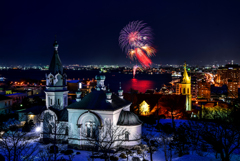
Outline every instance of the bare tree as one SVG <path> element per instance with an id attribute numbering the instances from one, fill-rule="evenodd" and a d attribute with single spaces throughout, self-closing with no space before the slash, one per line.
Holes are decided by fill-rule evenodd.
<path id="1" fill-rule="evenodd" d="M 212 112 L 208 113 L 208 115 L 212 114 L 211 118 L 216 118 L 211 120 L 205 121 L 189 121 L 187 125 L 186 126 L 190 135 L 190 138 L 195 140 L 198 146 L 204 144 L 208 147 L 215 151 L 217 157 L 217 154 L 220 154 L 222 160 L 225 161 L 230 161 L 230 158 L 234 151 L 240 148 L 240 127 L 232 122 L 230 116 L 229 111 L 224 111 L 226 112 L 225 114 L 223 110 L 221 115 L 218 111 L 216 112 Z"/>
<path id="2" fill-rule="evenodd" d="M 56 115 L 52 113 L 48 112 L 46 112 L 42 117 L 43 121 L 42 119 L 43 124 L 42 129 L 43 134 L 43 139 L 47 139 L 47 142 L 51 142 L 53 144 L 50 148 L 49 146 L 48 152 L 49 151 L 54 155 L 48 154 L 50 155 L 44 155 L 48 158 L 51 157 L 49 158 L 53 157 L 53 160 L 56 161 L 62 154 L 58 152 L 65 149 L 62 144 L 63 142 L 67 140 L 68 130 L 68 124 L 67 122 L 59 121 L 58 120 Z M 43 155 L 47 153 L 43 150 L 41 154 L 42 155 Z M 59 143 L 61 144 L 58 144 Z"/>
<path id="3" fill-rule="evenodd" d="M 85 129 L 81 132 L 81 136 L 86 140 L 84 144 L 89 145 L 93 148 L 97 150 L 99 150 L 103 153 L 105 157 L 105 161 L 109 160 L 110 156 L 112 150 L 117 149 L 122 146 L 125 139 L 124 138 L 126 130 L 127 129 L 121 128 L 123 127 L 112 125 L 114 124 L 110 121 L 106 121 L 103 127 L 101 127 L 92 131 L 93 136 L 89 136 L 87 130 Z"/>
<path id="4" fill-rule="evenodd" d="M 143 133 L 142 136 L 143 141 L 145 141 L 147 145 L 148 148 L 146 149 L 145 147 L 145 150 L 148 150 L 150 154 L 150 160 L 153 161 L 153 157 L 152 156 L 154 152 L 154 150 L 155 152 L 158 146 L 157 139 L 152 133 Z"/>
<path id="5" fill-rule="evenodd" d="M 34 160 L 35 156 L 33 154 L 37 151 L 38 143 L 34 143 L 35 136 L 29 135 L 28 133 L 24 132 L 20 132 L 17 127 L 11 127 L 10 129 L 6 129 L 4 134 L 1 136 L 0 137 L 0 151 L 3 156 L 9 161 L 19 161 L 19 160 L 23 161 Z"/>
<path id="6" fill-rule="evenodd" d="M 165 161 L 172 161 L 172 147 L 171 149 L 170 142 L 171 144 L 172 139 L 171 135 L 166 135 L 168 134 L 161 133 L 159 136 L 158 140 L 157 140 L 159 144 L 163 149 L 164 155 L 165 157 Z"/>
<path id="7" fill-rule="evenodd" d="M 185 111 L 185 109 L 181 107 L 182 101 L 184 101 L 183 99 L 176 95 L 169 95 L 168 97 L 164 97 L 163 99 L 164 105 L 167 109 L 168 112 L 170 112 L 172 120 L 173 131 L 175 132 L 176 128 L 175 122 L 174 120 L 176 116 L 180 115 L 184 116 L 183 115 Z"/>

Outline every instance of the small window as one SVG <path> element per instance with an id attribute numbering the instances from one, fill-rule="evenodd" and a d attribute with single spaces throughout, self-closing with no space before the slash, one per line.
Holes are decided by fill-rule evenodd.
<path id="1" fill-rule="evenodd" d="M 129 132 L 125 132 L 125 140 L 127 140 L 128 142 L 129 138 Z"/>
<path id="2" fill-rule="evenodd" d="M 185 88 L 183 88 L 183 94 L 185 94 Z"/>
<path id="3" fill-rule="evenodd" d="M 68 125 L 66 128 L 65 134 L 68 135 Z"/>
<path id="4" fill-rule="evenodd" d="M 10 100 L 9 102 L 9 107 L 10 105 Z"/>
<path id="5" fill-rule="evenodd" d="M 187 92 L 189 95 L 189 89 L 188 87 Z"/>
<path id="6" fill-rule="evenodd" d="M 51 100 L 50 105 L 52 105 L 52 99 L 51 98 L 50 102 Z"/>
<path id="7" fill-rule="evenodd" d="M 60 99 L 58 99 L 58 105 L 60 105 Z"/>
<path id="8" fill-rule="evenodd" d="M 5 106 L 7 106 L 7 102 L 5 102 Z"/>

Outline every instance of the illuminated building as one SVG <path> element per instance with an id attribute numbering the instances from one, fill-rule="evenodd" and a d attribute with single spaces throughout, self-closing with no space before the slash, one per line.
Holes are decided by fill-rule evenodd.
<path id="1" fill-rule="evenodd" d="M 240 66 L 236 64 L 228 64 L 224 66 L 226 67 L 220 67 L 217 72 L 217 76 L 215 80 L 215 82 L 219 85 L 217 86 L 227 85 L 228 89 L 228 98 L 238 98 L 238 88 L 240 84 Z"/>
<path id="2" fill-rule="evenodd" d="M 229 79 L 228 80 L 227 86 L 228 88 L 228 95 L 227 93 L 228 98 L 233 98 L 234 99 L 238 98 L 238 82 L 237 81 L 233 81 Z"/>
<path id="3" fill-rule="evenodd" d="M 175 106 L 173 112 L 175 116 L 173 116 L 177 119 L 187 118 L 186 107 L 185 109 L 186 101 L 186 95 L 167 95 L 159 94 L 147 93 L 143 94 L 139 93 L 124 93 L 124 98 L 127 100 L 132 102 L 131 109 L 133 112 L 141 116 L 151 116 L 149 117 L 155 116 L 155 117 L 164 115 L 167 118 L 171 118 L 171 113 L 170 106 L 173 105 L 177 105 L 176 109 Z"/>
<path id="4" fill-rule="evenodd" d="M 209 99 L 211 98 L 211 87 L 210 82 L 207 82 L 207 81 L 203 79 L 203 80 L 198 82 L 198 95 L 197 93 L 198 97 L 198 98 L 202 98 Z"/>
<path id="5" fill-rule="evenodd" d="M 186 111 L 191 111 L 192 109 L 192 101 L 191 88 L 192 90 L 191 85 L 191 77 L 189 77 L 186 69 L 186 62 L 183 67 L 184 67 L 184 71 L 182 81 L 181 83 L 177 83 L 176 86 L 176 94 L 186 95 Z"/>
<path id="6" fill-rule="evenodd" d="M 234 82 L 238 82 L 239 85 L 240 83 L 239 84 L 240 80 L 240 66 L 236 64 L 229 64 L 225 65 L 225 67 L 219 67 L 217 71 L 217 76 L 215 82 L 219 84 L 219 86 L 221 86 L 225 84 L 228 84 L 228 79 L 232 80 Z"/>
<path id="7" fill-rule="evenodd" d="M 191 79 L 191 88 L 192 100 L 196 101 L 197 100 L 198 88 L 197 77 L 193 76 Z"/>

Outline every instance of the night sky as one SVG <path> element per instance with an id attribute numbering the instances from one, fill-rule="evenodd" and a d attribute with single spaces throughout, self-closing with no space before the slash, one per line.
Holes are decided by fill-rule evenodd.
<path id="1" fill-rule="evenodd" d="M 131 21 L 142 20 L 152 28 L 154 35 L 154 46 L 157 50 L 156 56 L 152 58 L 153 63 L 160 64 L 174 63 L 175 64 L 182 64 L 185 60 L 190 64 L 204 65 L 216 61 L 221 61 L 234 59 L 236 63 L 240 63 L 240 1 L 202 0 L 191 0 L 187 1 L 183 0 L 167 1 L 155 0 L 134 1 L 128 0 L 111 0 L 109 1 L 95 0 L 43 1 L 23 1 L 15 0 L 11 1 L 3 0 L 0 6 L 0 64 L 10 65 L 39 64 L 46 65 L 50 63 L 53 52 L 53 41 L 56 34 L 59 45 L 59 54 L 63 64 L 67 65 L 77 63 L 81 65 L 94 64 L 121 64 L 131 65 L 129 60 L 119 46 L 118 41 L 119 33 L 123 27 Z"/>

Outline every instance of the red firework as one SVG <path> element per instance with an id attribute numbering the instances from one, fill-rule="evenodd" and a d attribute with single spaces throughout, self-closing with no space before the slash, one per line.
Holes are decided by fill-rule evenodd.
<path id="1" fill-rule="evenodd" d="M 131 59 L 132 60 L 137 59 L 143 67 L 151 67 L 149 66 L 153 63 L 152 62 L 149 57 L 153 56 L 155 54 L 156 50 L 152 47 L 151 46 L 150 47 L 152 38 L 151 29 L 150 27 L 145 27 L 145 23 L 143 23 L 140 21 L 135 21 L 131 22 L 125 27 L 121 30 L 119 39 L 119 43 L 120 45 L 126 52 Z"/>
<path id="2" fill-rule="evenodd" d="M 153 63 L 152 62 L 142 50 L 138 48 L 137 49 L 136 47 L 135 52 L 136 57 L 140 63 L 143 67 L 151 67 L 149 66 Z"/>

